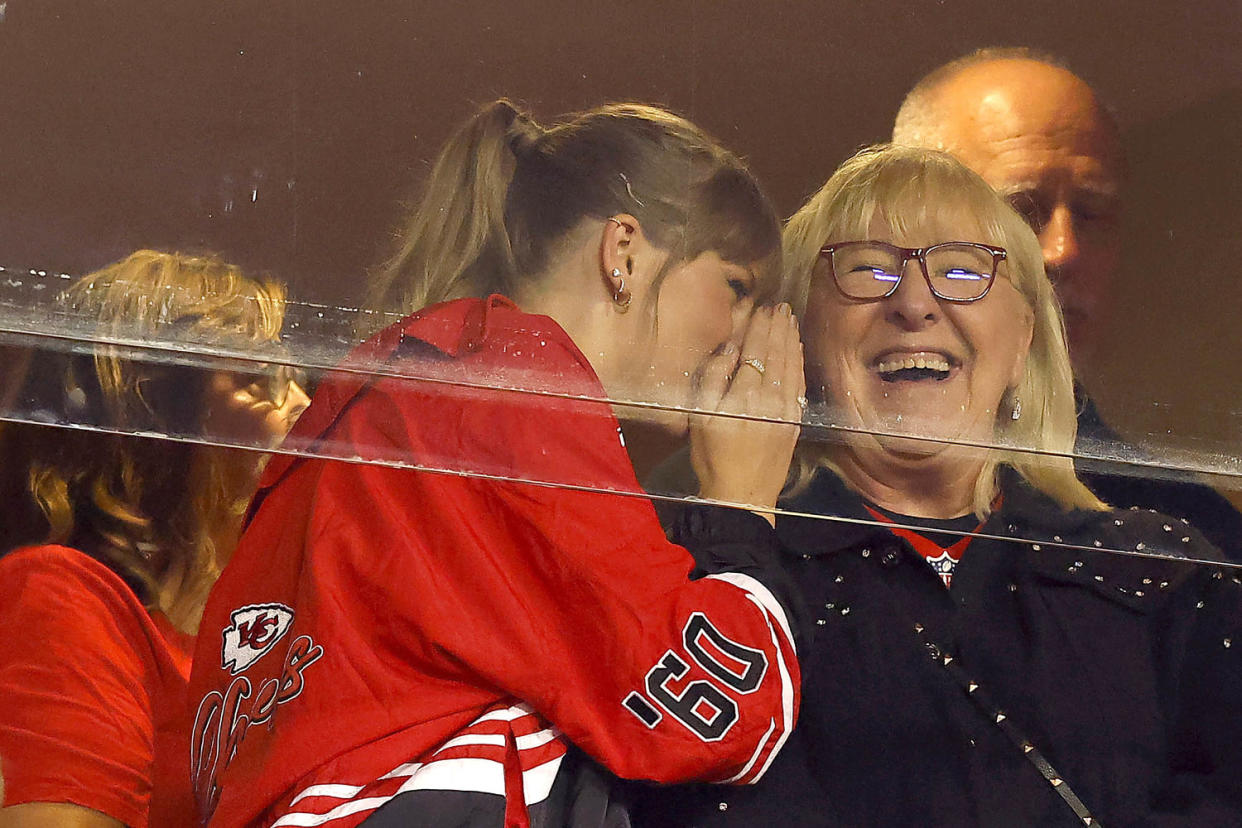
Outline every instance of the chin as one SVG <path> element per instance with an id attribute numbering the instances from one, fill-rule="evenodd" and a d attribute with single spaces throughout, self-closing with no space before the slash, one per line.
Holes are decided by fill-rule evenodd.
<path id="1" fill-rule="evenodd" d="M 990 450 L 987 445 L 995 440 L 989 435 L 972 434 L 970 428 L 953 431 L 945 429 L 943 420 L 921 416 L 917 418 L 907 417 L 904 422 L 872 425 L 867 428 L 880 432 L 874 435 L 874 444 L 886 454 L 895 458 L 916 462 L 951 452 L 952 456 L 961 457 L 983 454 Z"/>
<path id="2" fill-rule="evenodd" d="M 879 446 L 885 453 L 904 458 L 915 460 L 935 455 L 946 447 L 943 443 L 936 440 L 923 437 L 907 437 L 883 436 L 876 439 Z"/>
<path id="3" fill-rule="evenodd" d="M 925 437 L 876 435 L 867 450 L 878 451 L 892 460 L 913 465 L 924 462 L 941 454 L 950 446 L 937 439 L 929 439 Z"/>

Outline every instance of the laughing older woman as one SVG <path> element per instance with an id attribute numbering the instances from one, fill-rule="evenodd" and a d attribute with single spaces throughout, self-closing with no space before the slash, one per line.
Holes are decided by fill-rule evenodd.
<path id="1" fill-rule="evenodd" d="M 808 384 L 835 426 L 802 445 L 800 486 L 786 504 L 792 511 L 839 518 L 781 517 L 777 527 L 815 619 L 815 641 L 804 657 L 804 704 L 799 729 L 760 785 L 744 790 L 679 793 L 636 815 L 640 824 L 1053 825 L 1242 824 L 1242 591 L 1235 572 L 1184 559 L 1216 559 L 1218 554 L 1184 523 L 1149 512 L 1111 511 L 1075 478 L 1070 458 L 1075 426 L 1072 381 L 1061 321 L 1033 234 L 985 183 L 946 154 L 881 146 L 856 155 L 791 220 L 784 235 L 792 298 L 804 322 Z"/>

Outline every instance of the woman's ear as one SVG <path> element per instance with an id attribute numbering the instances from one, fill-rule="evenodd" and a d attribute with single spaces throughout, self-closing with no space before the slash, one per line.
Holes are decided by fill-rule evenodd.
<path id="1" fill-rule="evenodd" d="M 644 293 L 659 270 L 664 258 L 663 252 L 652 245 L 645 235 L 638 219 L 631 214 L 621 213 L 608 218 L 601 236 L 600 259 L 601 270 L 604 282 L 614 303 L 624 310 L 635 293 Z"/>
<path id="2" fill-rule="evenodd" d="M 615 269 L 626 275 L 632 272 L 632 260 L 635 244 L 641 236 L 641 226 L 636 218 L 628 214 L 617 214 L 608 218 L 605 222 L 601 238 L 600 259 L 603 272 L 609 274 Z"/>
<path id="3" fill-rule="evenodd" d="M 1010 387 L 1015 388 L 1020 386 L 1025 375 L 1031 347 L 1033 341 L 1034 315 L 1030 308 L 1024 304 L 1025 312 L 1022 317 L 1022 327 L 1018 334 L 1019 338 L 1015 352 L 1014 362 L 1011 370 Z"/>

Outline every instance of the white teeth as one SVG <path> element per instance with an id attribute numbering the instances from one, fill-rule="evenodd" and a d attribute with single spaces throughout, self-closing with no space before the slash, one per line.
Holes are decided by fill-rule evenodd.
<path id="1" fill-rule="evenodd" d="M 951 367 L 948 361 L 939 355 L 935 354 L 921 353 L 901 358 L 893 358 L 882 361 L 876 364 L 876 370 L 880 373 L 888 373 L 904 369 L 928 369 L 947 373 Z"/>

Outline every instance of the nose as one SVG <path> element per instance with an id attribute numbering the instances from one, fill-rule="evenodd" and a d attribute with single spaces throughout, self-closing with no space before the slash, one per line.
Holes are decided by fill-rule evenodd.
<path id="1" fill-rule="evenodd" d="M 915 331 L 924 329 L 937 321 L 941 312 L 940 303 L 932 292 L 917 260 L 912 259 L 905 264 L 901 280 L 896 291 L 885 300 L 885 314 L 887 319 L 895 325 L 905 330 Z"/>
<path id="2" fill-rule="evenodd" d="M 310 398 L 298 382 L 290 382 L 284 402 L 280 409 L 281 417 L 285 425 L 286 432 L 293 425 L 310 404 Z"/>
<path id="3" fill-rule="evenodd" d="M 1078 259 L 1080 251 L 1078 235 L 1072 210 L 1068 205 L 1062 203 L 1055 206 L 1046 225 L 1039 234 L 1039 239 L 1045 264 L 1051 274 L 1055 272 L 1063 276 L 1067 268 Z"/>

